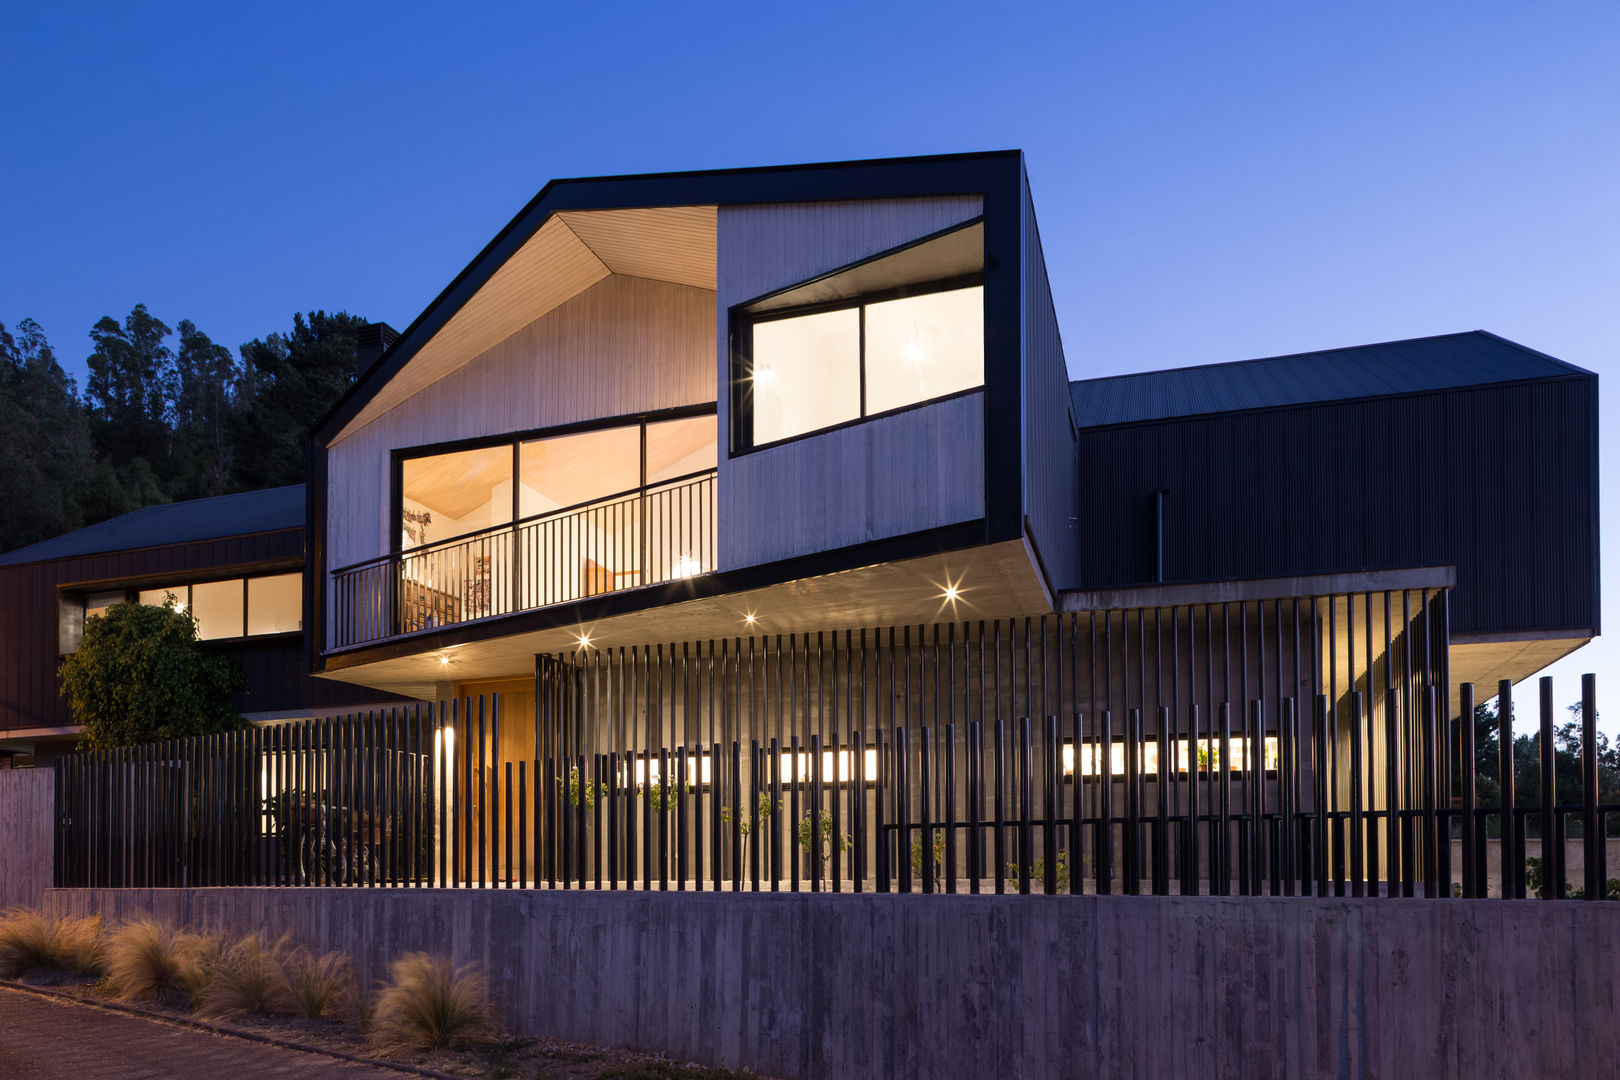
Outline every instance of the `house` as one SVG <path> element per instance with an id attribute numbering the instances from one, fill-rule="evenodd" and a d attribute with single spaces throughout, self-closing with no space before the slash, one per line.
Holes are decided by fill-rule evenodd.
<path id="1" fill-rule="evenodd" d="M 0 555 L 0 639 L 6 643 L 0 663 L 0 768 L 44 764 L 73 748 L 80 731 L 60 693 L 56 674 L 61 658 L 77 650 L 86 620 L 121 602 L 162 603 L 170 596 L 196 617 L 204 648 L 240 663 L 245 680 L 232 705 L 254 721 L 270 721 L 335 709 L 400 701 L 397 697 L 308 677 L 303 667 L 304 486 L 295 486 L 150 507 Z"/>
<path id="2" fill-rule="evenodd" d="M 1001 153 L 557 181 L 548 184 L 404 332 L 372 326 L 355 386 L 313 430 L 302 549 L 287 505 L 269 568 L 303 567 L 304 631 L 275 643 L 305 663 L 278 706 L 380 700 L 433 702 L 403 728 L 314 729 L 267 737 L 263 798 L 309 784 L 275 779 L 302 752 L 320 785 L 341 786 L 342 747 L 377 747 L 406 777 L 437 771 L 409 796 L 441 815 L 411 862 L 420 875 L 437 845 L 440 880 L 549 871 L 606 835 L 608 880 L 636 875 L 634 800 L 665 784 L 693 792 L 690 829 L 708 832 L 712 873 L 741 874 L 744 849 L 722 844 L 721 813 L 776 806 L 791 821 L 858 822 L 831 878 L 956 880 L 957 859 L 1001 873 L 1006 811 L 1044 837 L 1047 871 L 1082 851 L 1098 888 L 1152 871 L 1156 889 L 1291 881 L 1311 863 L 1318 881 L 1450 880 L 1442 818 L 1458 818 L 1473 860 L 1471 693 L 1527 678 L 1598 634 L 1596 376 L 1484 331 L 1117 377 L 1065 359 L 1022 154 Z M 68 572 L 67 609 L 164 587 L 155 565 Z M 573 821 L 548 799 L 585 781 L 609 795 L 607 821 Z M 798 853 L 773 830 L 765 876 L 800 872 Z M 504 809 L 510 848 L 514 798 L 529 831 L 511 852 L 485 823 Z M 1151 869 L 1138 842 L 1156 817 Z"/>

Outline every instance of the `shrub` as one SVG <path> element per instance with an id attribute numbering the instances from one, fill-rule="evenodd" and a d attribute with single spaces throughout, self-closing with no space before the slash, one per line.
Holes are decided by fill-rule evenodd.
<path id="1" fill-rule="evenodd" d="M 209 976 L 198 989 L 197 1002 L 200 1012 L 212 1016 L 228 1016 L 286 1011 L 292 1007 L 293 1001 L 282 958 L 286 950 L 286 937 L 269 944 L 258 934 L 250 934 L 219 953 L 209 967 Z"/>
<path id="2" fill-rule="evenodd" d="M 81 917 L 62 917 L 57 920 L 56 928 L 64 969 L 81 976 L 98 976 L 105 967 L 106 948 L 101 915 Z"/>
<path id="3" fill-rule="evenodd" d="M 19 907 L 0 914 L 0 977 L 16 977 L 34 970 L 61 971 L 83 976 L 94 976 L 102 970 L 104 959 L 101 916 L 51 918 L 32 908 Z"/>
<path id="4" fill-rule="evenodd" d="M 195 618 L 168 603 L 164 605 L 114 604 L 104 615 L 87 618 L 79 651 L 63 660 L 58 672 L 63 694 L 76 721 L 84 725 L 81 748 L 100 749 L 232 729 L 243 723 L 230 707 L 230 697 L 242 680 L 239 665 L 227 658 L 205 654 L 199 649 Z"/>
<path id="5" fill-rule="evenodd" d="M 449 958 L 412 952 L 391 964 L 391 982 L 380 992 L 374 1008 L 373 1043 L 384 1052 L 437 1048 L 486 1036 L 493 1031 L 493 1019 L 486 997 L 484 979 L 473 964 L 454 969 Z"/>
<path id="6" fill-rule="evenodd" d="M 285 967 L 292 1010 L 300 1016 L 315 1018 L 332 1013 L 354 1001 L 357 995 L 349 959 L 344 953 L 328 952 L 318 957 L 301 945 L 287 957 Z"/>
<path id="7" fill-rule="evenodd" d="M 0 977 L 15 978 L 34 970 L 65 970 L 64 953 L 57 925 L 36 909 L 20 907 L 11 909 L 0 915 Z"/>
<path id="8" fill-rule="evenodd" d="M 174 1003 L 180 998 L 197 1001 L 206 985 L 219 944 L 218 937 L 181 932 L 148 916 L 138 918 L 117 928 L 110 936 L 106 949 L 106 965 L 114 993 L 126 1000 L 151 999 L 163 1003 Z"/>

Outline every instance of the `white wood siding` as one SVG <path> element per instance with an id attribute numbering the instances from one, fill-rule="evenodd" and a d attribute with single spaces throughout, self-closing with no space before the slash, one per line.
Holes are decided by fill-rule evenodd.
<path id="1" fill-rule="evenodd" d="M 982 392 L 731 459 L 722 452 L 719 470 L 719 564 L 722 571 L 980 518 L 984 512 Z M 983 200 L 961 197 L 720 207 L 717 225 L 717 386 L 729 385 L 728 314 L 730 307 L 979 216 Z M 728 432 L 727 399 L 720 395 L 720 432 Z"/>
<path id="2" fill-rule="evenodd" d="M 390 450 L 715 401 L 714 293 L 703 289 L 614 274 L 328 448 L 327 570 L 381 555 L 389 549 Z"/>

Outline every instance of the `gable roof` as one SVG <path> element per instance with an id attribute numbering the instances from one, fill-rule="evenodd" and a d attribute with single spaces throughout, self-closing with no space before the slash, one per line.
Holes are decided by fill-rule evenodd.
<path id="1" fill-rule="evenodd" d="M 1467 332 L 1274 357 L 1076 381 L 1070 385 L 1078 426 L 1091 427 L 1263 408 L 1316 403 L 1591 373 L 1483 330 Z"/>
<path id="2" fill-rule="evenodd" d="M 974 153 L 715 170 L 552 180 L 519 212 L 360 378 L 313 429 L 318 444 L 327 445 L 357 429 L 399 395 L 382 391 L 442 333 L 448 338 L 460 333 L 456 318 L 487 285 L 501 286 L 508 279 L 519 289 L 541 284 L 557 274 L 556 259 L 570 260 L 561 277 L 574 279 L 574 292 L 594 274 L 646 272 L 625 242 L 637 223 L 590 218 L 586 212 L 684 208 L 696 221 L 706 208 L 744 204 L 887 199 L 1001 192 L 1016 200 L 1023 177 L 1023 152 L 1012 150 Z M 545 226 L 562 241 L 518 258 Z M 688 224 L 681 240 L 690 247 L 696 235 Z M 658 226 L 666 225 L 666 215 L 656 215 Z M 450 350 L 459 354 L 474 341 Z"/>
<path id="3" fill-rule="evenodd" d="M 305 519 L 305 486 L 300 484 L 257 491 L 147 507 L 1 555 L 0 566 L 10 566 L 58 559 L 303 527 Z"/>

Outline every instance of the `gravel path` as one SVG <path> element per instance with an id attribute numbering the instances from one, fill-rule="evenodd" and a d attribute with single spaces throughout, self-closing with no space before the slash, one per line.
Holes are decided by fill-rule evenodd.
<path id="1" fill-rule="evenodd" d="M 402 1074 L 201 1031 L 181 1026 L 48 998 L 0 987 L 0 1080 L 137 1080 L 164 1078 L 175 1080 L 204 1080 L 290 1077 L 353 1080 L 400 1080 Z"/>

